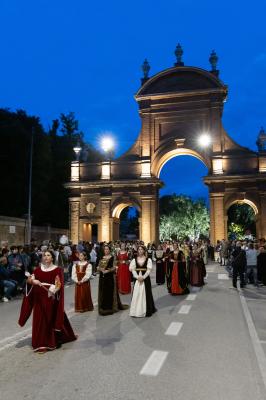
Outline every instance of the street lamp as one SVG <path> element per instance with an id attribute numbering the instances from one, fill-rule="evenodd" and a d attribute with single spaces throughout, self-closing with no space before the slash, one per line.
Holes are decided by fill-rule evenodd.
<path id="1" fill-rule="evenodd" d="M 112 157 L 111 156 L 111 153 L 114 148 L 114 141 L 111 137 L 107 136 L 107 137 L 102 138 L 101 143 L 101 147 L 105 153 L 109 156 L 108 158 Z"/>
<path id="2" fill-rule="evenodd" d="M 205 148 L 209 146 L 211 143 L 211 136 L 207 133 L 203 133 L 199 136 L 198 141 L 198 142 L 200 146 Z"/>
<path id="3" fill-rule="evenodd" d="M 76 145 L 73 149 L 76 155 L 76 161 L 80 161 L 79 160 L 80 153 L 82 149 L 79 140 Z"/>

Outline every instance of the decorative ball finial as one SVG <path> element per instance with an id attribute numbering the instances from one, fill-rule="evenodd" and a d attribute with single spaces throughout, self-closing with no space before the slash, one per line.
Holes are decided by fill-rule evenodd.
<path id="1" fill-rule="evenodd" d="M 175 66 L 184 66 L 184 62 L 182 60 L 183 50 L 179 42 L 178 45 L 176 47 L 175 52 L 176 60 L 177 60 L 175 64 Z"/>
<path id="2" fill-rule="evenodd" d="M 151 67 L 150 66 L 150 65 L 146 58 L 143 63 L 141 68 L 143 72 L 143 78 L 142 76 L 141 80 L 142 86 L 149 78 L 149 72 Z"/>

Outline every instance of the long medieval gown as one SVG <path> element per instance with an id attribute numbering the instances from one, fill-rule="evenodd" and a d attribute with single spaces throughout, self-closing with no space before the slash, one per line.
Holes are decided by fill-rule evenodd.
<path id="1" fill-rule="evenodd" d="M 117 276 L 118 290 L 120 294 L 127 294 L 131 293 L 131 274 L 129 270 L 129 267 L 128 262 L 129 258 L 127 252 L 123 253 L 119 252 L 117 256 L 117 265 L 118 267 L 117 272 Z"/>
<path id="2" fill-rule="evenodd" d="M 152 269 L 152 260 L 147 257 L 143 265 L 138 264 L 137 257 L 131 261 L 129 268 L 133 275 L 135 281 L 130 309 L 130 316 L 135 317 L 149 317 L 157 311 L 155 307 L 152 292 L 150 276 L 149 276 Z M 138 276 L 143 276 L 144 280 L 143 282 L 138 282 Z"/>
<path id="3" fill-rule="evenodd" d="M 104 316 L 106 315 L 110 315 L 114 313 L 128 308 L 126 305 L 122 305 L 117 288 L 117 283 L 115 271 L 111 271 L 105 274 L 100 272 L 99 280 L 98 299 L 98 310 L 99 314 Z M 99 261 L 98 268 L 103 268 L 106 270 L 112 270 L 114 262 L 114 258 L 113 256 L 108 259 L 107 258 L 103 258 Z"/>
<path id="4" fill-rule="evenodd" d="M 154 256 L 154 257 L 156 261 L 156 282 L 159 286 L 160 285 L 165 283 L 165 273 L 164 258 L 164 254 L 163 250 L 156 250 Z"/>
<path id="5" fill-rule="evenodd" d="M 186 273 L 186 264 L 184 254 L 181 250 L 177 252 L 173 251 L 169 255 L 168 269 L 169 273 L 168 288 L 169 293 L 173 295 L 180 295 L 189 293 L 188 285 Z"/>
<path id="6" fill-rule="evenodd" d="M 46 289 L 40 286 L 32 285 L 27 284 L 26 294 L 23 299 L 19 320 L 18 322 L 20 326 L 24 326 L 33 311 L 32 328 L 32 346 L 34 351 L 54 350 L 62 344 L 76 340 L 76 336 L 73 331 L 64 309 L 64 283 L 63 272 L 61 268 L 57 267 L 51 270 L 46 270 L 42 265 L 34 270 L 34 275 L 36 279 L 45 284 Z M 55 295 L 51 295 L 48 291 L 49 285 L 55 285 L 59 288 Z"/>
<path id="7" fill-rule="evenodd" d="M 206 275 L 206 270 L 205 266 L 204 261 L 200 253 L 195 253 L 195 252 L 191 255 L 190 264 L 190 282 L 191 286 L 200 287 L 204 286 L 204 278 Z"/>
<path id="8" fill-rule="evenodd" d="M 84 265 L 78 262 L 73 265 L 72 272 L 72 280 L 76 283 L 75 288 L 75 312 L 81 312 L 92 311 L 94 307 L 93 306 L 92 298 L 91 297 L 90 280 L 89 280 L 92 274 L 92 266 L 87 261 Z M 79 285 L 78 282 L 82 282 Z"/>

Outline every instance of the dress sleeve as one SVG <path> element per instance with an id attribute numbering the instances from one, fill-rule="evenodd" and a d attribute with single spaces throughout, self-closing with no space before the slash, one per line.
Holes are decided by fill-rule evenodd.
<path id="1" fill-rule="evenodd" d="M 82 284 L 83 283 L 89 280 L 92 274 L 92 266 L 89 262 L 86 268 L 86 271 L 84 276 L 81 280 Z"/>
<path id="2" fill-rule="evenodd" d="M 137 279 L 138 277 L 138 275 L 136 271 L 136 262 L 134 258 L 130 263 L 129 268 L 129 269 L 132 273 L 134 278 Z"/>
<path id="3" fill-rule="evenodd" d="M 150 259 L 148 259 L 147 266 L 147 270 L 143 276 L 143 279 L 145 279 L 150 275 L 152 268 L 152 260 Z"/>
<path id="4" fill-rule="evenodd" d="M 77 264 L 73 263 L 72 272 L 72 276 L 71 276 L 73 281 L 76 283 L 78 282 L 76 270 L 76 265 Z"/>

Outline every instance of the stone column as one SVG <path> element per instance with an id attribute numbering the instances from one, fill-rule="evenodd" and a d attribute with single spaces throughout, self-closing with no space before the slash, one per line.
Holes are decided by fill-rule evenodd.
<path id="1" fill-rule="evenodd" d="M 260 193 L 260 212 L 258 216 L 258 219 L 260 228 L 260 232 L 259 232 L 261 237 L 266 238 L 266 192 L 264 193 Z M 258 234 L 257 235 L 258 237 Z"/>
<path id="2" fill-rule="evenodd" d="M 152 242 L 156 243 L 157 237 L 157 230 L 158 232 L 157 225 L 158 221 L 157 220 L 157 214 L 156 199 L 153 197 L 148 196 L 150 197 L 145 197 L 141 199 L 142 216 L 141 220 L 140 239 L 144 241 L 145 245 Z"/>
<path id="3" fill-rule="evenodd" d="M 216 244 L 217 240 L 221 240 L 226 238 L 226 231 L 225 233 L 226 226 L 225 221 L 224 198 L 224 193 L 210 193 L 210 225 L 211 223 L 210 232 L 210 239 L 212 244 Z"/>
<path id="4" fill-rule="evenodd" d="M 79 238 L 79 227 L 80 207 L 80 202 L 79 198 L 70 198 L 69 201 L 69 216 L 70 222 L 69 226 L 70 230 L 70 240 L 71 240 L 73 244 L 78 244 Z"/>
<path id="5" fill-rule="evenodd" d="M 99 240 L 108 242 L 112 239 L 109 238 L 111 237 L 110 232 L 110 203 L 111 203 L 110 199 L 104 198 L 106 199 L 101 199 L 101 220 L 99 236 Z"/>

